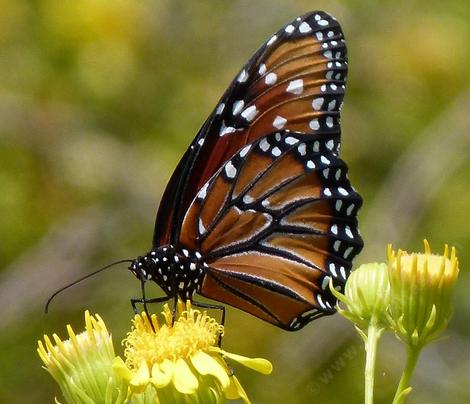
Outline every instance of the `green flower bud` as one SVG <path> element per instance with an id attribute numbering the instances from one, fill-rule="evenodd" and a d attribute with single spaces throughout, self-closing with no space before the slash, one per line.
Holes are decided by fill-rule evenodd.
<path id="1" fill-rule="evenodd" d="M 380 327 L 386 323 L 386 311 L 389 304 L 390 292 L 390 287 L 388 278 L 387 265 L 383 263 L 369 263 L 361 266 L 351 273 L 346 283 L 344 295 L 335 290 L 330 283 L 330 289 L 339 301 L 344 303 L 347 308 L 343 309 L 338 306 L 338 312 L 343 316 L 354 323 L 361 330 L 366 330 L 371 323 Z"/>
<path id="2" fill-rule="evenodd" d="M 420 348 L 438 338 L 441 333 L 446 327 L 451 317 L 453 309 L 452 304 L 452 293 L 460 270 L 455 248 L 452 247 L 450 255 L 448 246 L 446 244 L 443 255 L 433 255 L 428 242 L 424 240 L 425 253 L 415 253 L 409 254 L 403 250 L 393 251 L 390 244 L 388 248 L 388 263 L 391 288 L 391 297 L 389 315 L 389 322 L 396 335 L 410 346 Z"/>

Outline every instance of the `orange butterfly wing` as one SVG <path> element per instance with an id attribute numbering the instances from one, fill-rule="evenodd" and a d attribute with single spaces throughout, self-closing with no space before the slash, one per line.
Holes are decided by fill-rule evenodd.
<path id="1" fill-rule="evenodd" d="M 347 167 L 335 154 L 321 137 L 289 131 L 280 131 L 257 140 L 241 149 L 203 186 L 190 206 L 183 223 L 180 242 L 187 248 L 200 252 L 209 266 L 199 293 L 205 296 L 239 308 L 285 329 L 295 330 L 321 315 L 333 313 L 335 300 L 328 288 L 329 279 L 338 287 L 343 287 L 351 267 L 351 260 L 362 249 L 362 241 L 357 231 L 356 214 L 362 203 L 360 196 L 353 190 L 347 177 Z"/>
<path id="2" fill-rule="evenodd" d="M 338 151 L 340 138 L 339 112 L 343 99 L 347 70 L 346 49 L 341 28 L 335 19 L 323 11 L 315 11 L 297 19 L 283 27 L 260 48 L 239 73 L 197 135 L 179 164 L 166 189 L 157 216 L 153 243 L 154 247 L 165 244 L 178 242 L 183 218 L 196 194 L 215 172 L 233 155 L 245 146 L 275 130 L 287 130 L 298 131 L 324 138 L 331 150 Z"/>

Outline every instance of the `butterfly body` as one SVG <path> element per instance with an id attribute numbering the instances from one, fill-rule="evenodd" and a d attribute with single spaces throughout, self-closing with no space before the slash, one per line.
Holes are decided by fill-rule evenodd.
<path id="1" fill-rule="evenodd" d="M 143 282 L 155 281 L 169 298 L 177 296 L 192 300 L 196 293 L 214 300 L 231 305 L 287 330 L 297 330 L 318 317 L 334 313 L 335 299 L 329 289 L 330 280 L 337 289 L 343 288 L 352 265 L 351 260 L 361 251 L 363 243 L 357 228 L 357 213 L 363 200 L 350 184 L 347 166 L 339 157 L 340 145 L 340 110 L 344 95 L 347 68 L 346 49 L 341 29 L 336 20 L 327 13 L 316 11 L 296 19 L 274 34 L 255 54 L 238 74 L 185 153 L 168 184 L 158 211 L 151 252 L 133 262 L 129 269 Z"/>
<path id="2" fill-rule="evenodd" d="M 185 248 L 176 248 L 172 245 L 164 245 L 152 250 L 144 256 L 138 258 L 133 261 L 129 268 L 136 277 L 143 282 L 152 281 L 158 284 L 169 299 L 176 296 L 184 300 L 191 299 L 195 293 L 199 290 L 205 275 L 206 268 L 208 267 L 207 263 L 203 262 L 201 254 L 196 251 L 191 251 Z"/>

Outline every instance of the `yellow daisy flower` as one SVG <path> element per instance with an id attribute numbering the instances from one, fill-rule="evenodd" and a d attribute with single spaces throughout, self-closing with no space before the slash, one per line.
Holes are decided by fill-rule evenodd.
<path id="1" fill-rule="evenodd" d="M 223 333 L 223 327 L 205 313 L 194 309 L 188 300 L 186 307 L 179 301 L 177 312 L 178 316 L 173 322 L 173 313 L 166 304 L 162 313 L 164 321 L 160 324 L 156 316 L 152 315 L 150 320 L 144 313 L 135 316 L 132 330 L 123 342 L 125 346 L 125 361 L 117 357 L 114 362 L 114 369 L 124 380 L 128 381 L 133 394 L 141 393 L 151 386 L 156 389 L 158 395 L 171 396 L 173 402 L 219 402 L 222 398 L 233 399 L 241 398 L 245 402 L 249 402 L 244 390 L 224 359 L 226 358 L 236 361 L 263 374 L 271 374 L 272 366 L 269 361 L 259 358 L 249 358 L 227 352 L 217 346 L 217 342 Z"/>
<path id="2" fill-rule="evenodd" d="M 245 403 L 249 403 L 247 395 L 225 360 L 230 359 L 264 374 L 271 374 L 272 366 L 269 361 L 259 358 L 249 358 L 224 351 L 216 345 L 223 332 L 223 327 L 205 313 L 192 308 L 190 302 L 184 304 L 179 301 L 175 316 L 166 304 L 162 313 L 163 321 L 159 322 L 154 314 L 150 319 L 144 314 L 135 316 L 132 328 L 123 342 L 125 348 L 124 359 L 115 355 L 111 335 L 106 328 L 104 322 L 98 315 L 92 316 L 85 311 L 86 331 L 77 335 L 68 324 L 69 339 L 62 341 L 55 333 L 52 338 L 44 335 L 44 342 L 38 341 L 38 352 L 47 370 L 58 383 L 67 403 L 86 404 L 98 403 L 111 404 L 131 403 L 135 404 L 158 403 L 219 403 L 234 399 L 242 399 Z"/>

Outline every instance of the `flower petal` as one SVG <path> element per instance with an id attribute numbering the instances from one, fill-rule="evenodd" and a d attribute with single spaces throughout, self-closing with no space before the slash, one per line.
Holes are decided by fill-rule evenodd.
<path id="1" fill-rule="evenodd" d="M 193 394 L 198 389 L 199 383 L 197 379 L 189 367 L 186 361 L 180 358 L 175 362 L 173 370 L 173 383 L 175 387 L 180 393 L 187 394 Z"/>
<path id="2" fill-rule="evenodd" d="M 125 363 L 121 357 L 115 357 L 112 363 L 112 367 L 115 374 L 120 378 L 125 380 L 129 382 L 133 376 L 132 372 L 129 369 L 125 364 Z"/>
<path id="3" fill-rule="evenodd" d="M 212 375 L 219 381 L 221 385 L 224 390 L 229 386 L 230 382 L 226 369 L 220 364 L 211 356 L 201 351 L 199 351 L 190 357 L 191 362 L 197 371 L 202 375 Z"/>
<path id="4" fill-rule="evenodd" d="M 247 395 L 245 391 L 238 380 L 235 375 L 234 375 L 230 377 L 230 383 L 229 387 L 225 390 L 225 394 L 226 398 L 230 400 L 234 400 L 239 398 L 243 398 L 244 403 L 249 404 L 250 402 Z"/>
<path id="5" fill-rule="evenodd" d="M 168 385 L 172 379 L 173 373 L 174 364 L 170 360 L 166 359 L 161 363 L 156 363 L 153 365 L 151 375 L 152 373 L 151 381 L 156 388 L 162 388 Z"/>
<path id="6" fill-rule="evenodd" d="M 219 348 L 213 348 L 209 350 L 219 352 L 223 355 L 229 358 L 238 362 L 247 367 L 266 375 L 271 373 L 273 368 L 271 362 L 265 359 L 261 358 L 250 358 L 243 356 L 227 352 Z"/>
<path id="7" fill-rule="evenodd" d="M 140 393 L 144 391 L 148 384 L 150 380 L 150 375 L 147 363 L 143 360 L 140 365 L 138 369 L 134 374 L 130 381 L 130 385 L 131 389 L 134 393 Z"/>

